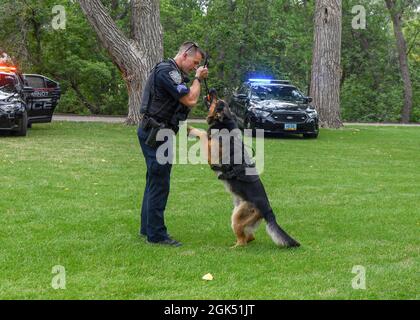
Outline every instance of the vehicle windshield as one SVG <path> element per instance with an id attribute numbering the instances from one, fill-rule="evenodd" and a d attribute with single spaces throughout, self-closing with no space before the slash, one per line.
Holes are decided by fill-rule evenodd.
<path id="1" fill-rule="evenodd" d="M 262 85 L 252 86 L 252 97 L 259 100 L 276 100 L 288 102 L 303 103 L 304 101 L 304 95 L 299 92 L 297 88 L 290 86 L 282 86 Z"/>
<path id="2" fill-rule="evenodd" d="M 7 94 L 14 93 L 16 92 L 16 88 L 15 86 L 16 84 L 14 76 L 9 74 L 0 73 L 0 91 Z"/>

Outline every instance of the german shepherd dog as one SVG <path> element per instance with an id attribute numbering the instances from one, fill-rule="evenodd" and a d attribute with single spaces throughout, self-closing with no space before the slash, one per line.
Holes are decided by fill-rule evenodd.
<path id="1" fill-rule="evenodd" d="M 219 137 L 214 137 L 214 129 L 221 130 L 226 129 L 230 132 L 235 129 L 239 130 L 235 117 L 231 112 L 228 105 L 225 101 L 218 99 L 215 91 L 211 91 L 207 99 L 209 109 L 207 120 L 209 127 L 207 132 L 193 127 L 188 127 L 187 133 L 191 136 L 199 137 L 202 144 L 202 151 L 207 150 L 208 161 L 212 169 L 216 174 L 225 184 L 226 188 L 231 194 L 233 198 L 234 207 L 231 219 L 231 225 L 237 240 L 235 246 L 245 246 L 249 242 L 255 240 L 254 233 L 263 218 L 266 222 L 266 231 L 277 246 L 284 247 L 297 247 L 301 245 L 290 236 L 277 224 L 275 216 L 271 207 L 263 185 L 256 171 L 253 175 L 244 175 L 245 165 L 232 166 L 240 170 L 231 170 L 227 172 L 220 164 L 223 145 L 219 143 Z M 219 148 L 216 152 L 212 152 L 213 148 Z M 242 153 L 244 146 L 241 138 Z"/>

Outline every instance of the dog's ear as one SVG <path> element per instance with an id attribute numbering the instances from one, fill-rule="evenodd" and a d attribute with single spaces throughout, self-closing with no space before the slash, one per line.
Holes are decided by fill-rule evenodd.
<path id="1" fill-rule="evenodd" d="M 216 109 L 217 103 L 217 99 L 212 99 L 212 100 L 209 106 L 209 111 L 207 117 L 207 122 L 209 125 L 213 124 L 216 119 L 217 121 L 217 114 Z"/>
<path id="2" fill-rule="evenodd" d="M 208 93 L 204 98 L 204 103 L 208 110 L 209 108 L 210 110 L 211 104 L 214 102 L 212 101 L 217 101 L 217 93 L 216 89 L 212 88 L 211 88 Z"/>

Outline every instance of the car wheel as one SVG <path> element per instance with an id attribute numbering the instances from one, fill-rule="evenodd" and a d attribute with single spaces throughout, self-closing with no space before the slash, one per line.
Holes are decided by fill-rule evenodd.
<path id="1" fill-rule="evenodd" d="M 15 133 L 16 136 L 26 136 L 27 134 L 28 123 L 28 119 L 27 112 L 25 111 L 19 125 L 19 129 Z"/>

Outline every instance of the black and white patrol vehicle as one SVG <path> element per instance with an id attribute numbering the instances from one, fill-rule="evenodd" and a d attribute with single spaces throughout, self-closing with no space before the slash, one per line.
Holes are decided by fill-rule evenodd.
<path id="1" fill-rule="evenodd" d="M 16 67 L 4 64 L 0 64 L 0 131 L 8 131 L 20 136 L 26 136 L 28 127 L 35 123 L 42 123 L 51 122 L 53 113 L 61 96 L 61 90 L 58 83 L 44 76 L 35 74 L 21 74 Z"/>
<path id="2" fill-rule="evenodd" d="M 236 115 L 239 126 L 249 129 L 262 129 L 268 133 L 285 133 L 302 134 L 306 138 L 317 138 L 319 133 L 318 114 L 314 107 L 310 103 L 313 99 L 306 96 L 287 80 L 255 79 L 249 79 L 234 93 L 230 102 L 230 109 Z"/>

